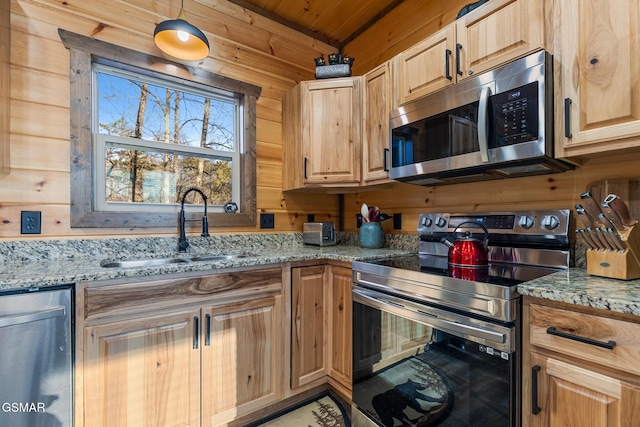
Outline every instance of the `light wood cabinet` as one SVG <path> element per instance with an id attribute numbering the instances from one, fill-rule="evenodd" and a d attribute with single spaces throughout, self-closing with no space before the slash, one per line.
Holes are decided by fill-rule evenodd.
<path id="1" fill-rule="evenodd" d="M 322 264 L 292 268 L 291 307 L 292 318 L 291 355 L 291 388 L 295 389 L 308 384 L 320 381 L 328 381 L 331 386 L 347 398 L 351 397 L 352 367 L 352 299 L 351 292 L 352 284 L 351 269 L 341 265 Z"/>
<path id="2" fill-rule="evenodd" d="M 637 52 L 640 41 L 640 4 L 635 0 L 622 0 L 611 2 L 596 0 L 564 0 L 556 3 L 555 17 L 556 27 L 559 33 L 555 57 L 556 71 L 560 84 L 556 88 L 556 139 L 559 156 L 582 156 L 640 146 L 640 86 L 636 83 L 640 70 L 640 57 Z"/>
<path id="3" fill-rule="evenodd" d="M 351 397 L 352 381 L 352 290 L 353 282 L 351 268 L 329 265 L 329 306 L 328 310 L 329 318 L 329 331 L 330 335 L 329 344 L 329 370 L 330 383 L 348 397 Z"/>
<path id="4" fill-rule="evenodd" d="M 362 112 L 361 77 L 353 77 L 301 82 L 283 96 L 283 191 L 312 187 L 356 187 L 360 185 L 361 169 L 362 137 L 361 132 Z"/>
<path id="5" fill-rule="evenodd" d="M 395 59 L 398 90 L 398 106 L 405 103 L 517 58 L 544 47 L 544 6 L 542 0 L 493 0 L 476 9 L 412 47 L 398 55 Z"/>
<path id="6" fill-rule="evenodd" d="M 284 389 L 284 334 L 281 327 L 284 315 L 282 303 L 282 268 L 248 270 L 205 276 L 166 279 L 135 283 L 117 283 L 84 287 L 78 322 L 83 332 L 77 356 L 80 363 L 78 378 L 82 391 L 77 402 L 83 406 L 83 416 L 77 425 L 92 426 L 196 426 L 221 425 L 282 400 Z"/>
<path id="7" fill-rule="evenodd" d="M 116 321 L 86 328 L 85 355 L 87 361 L 85 383 L 85 426 L 200 426 L 200 350 L 197 346 L 198 335 L 196 325 L 201 313 L 198 309 L 182 310 L 168 310 L 158 315 L 137 317 L 123 321 Z"/>
<path id="8" fill-rule="evenodd" d="M 363 115 L 364 119 L 363 126 L 364 135 L 362 149 L 363 171 L 362 184 L 366 185 L 384 183 L 389 181 L 389 142 L 390 138 L 389 131 L 389 116 L 392 106 L 393 91 L 391 73 L 391 62 L 386 62 L 365 75 L 363 79 Z"/>
<path id="9" fill-rule="evenodd" d="M 291 343 L 291 388 L 294 389 L 326 376 L 327 372 L 327 350 L 328 322 L 327 310 L 328 296 L 328 282 L 324 265 L 292 268 L 291 303 L 292 322 Z"/>
<path id="10" fill-rule="evenodd" d="M 589 312 L 577 307 L 567 307 L 557 303 L 547 306 L 545 302 L 526 298 L 524 313 L 525 334 L 524 343 L 525 348 L 523 390 L 523 426 L 540 427 L 572 426 L 603 427 L 617 427 L 637 425 L 640 414 L 640 361 L 637 356 L 640 352 L 640 324 L 604 316 L 592 308 Z"/>
<path id="11" fill-rule="evenodd" d="M 278 401 L 281 397 L 283 372 L 280 366 L 281 360 L 281 325 L 279 313 L 281 304 L 281 296 L 245 301 L 222 307 L 208 307 L 203 310 L 204 332 L 205 336 L 202 349 L 202 406 L 204 425 L 211 426 L 223 425 L 227 422 Z"/>

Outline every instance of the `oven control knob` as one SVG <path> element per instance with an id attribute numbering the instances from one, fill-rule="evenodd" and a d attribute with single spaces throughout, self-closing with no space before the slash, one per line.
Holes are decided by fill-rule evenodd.
<path id="1" fill-rule="evenodd" d="M 431 227 L 433 223 L 433 221 L 432 219 L 428 217 L 424 217 L 422 223 L 423 226 L 427 227 Z"/>
<path id="2" fill-rule="evenodd" d="M 445 227 L 447 223 L 446 219 L 442 217 L 437 217 L 435 221 L 435 225 L 438 227 Z"/>
<path id="3" fill-rule="evenodd" d="M 520 217 L 518 221 L 518 225 L 524 229 L 530 229 L 534 224 L 535 223 L 533 218 L 532 217 L 527 215 L 524 215 Z"/>
<path id="4" fill-rule="evenodd" d="M 551 230 L 555 229 L 560 225 L 560 221 L 558 217 L 554 215 L 548 215 L 543 217 L 542 222 L 542 226 L 546 229 Z"/>

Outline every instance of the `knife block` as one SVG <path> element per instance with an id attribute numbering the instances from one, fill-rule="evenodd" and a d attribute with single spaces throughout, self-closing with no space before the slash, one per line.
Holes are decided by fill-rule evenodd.
<path id="1" fill-rule="evenodd" d="M 630 280 L 640 278 L 640 227 L 636 225 L 620 235 L 621 239 L 626 247 L 624 251 L 620 252 L 596 250 L 588 249 L 586 253 L 587 269 L 587 274 L 617 279 Z"/>

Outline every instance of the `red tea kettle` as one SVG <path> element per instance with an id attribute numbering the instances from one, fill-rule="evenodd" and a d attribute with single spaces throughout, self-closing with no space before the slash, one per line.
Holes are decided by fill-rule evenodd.
<path id="1" fill-rule="evenodd" d="M 453 242 L 446 237 L 441 239 L 441 243 L 449 247 L 448 254 L 448 262 L 450 269 L 450 273 L 453 277 L 471 280 L 480 280 L 488 274 L 489 258 L 489 253 L 487 245 L 488 241 L 488 231 L 485 226 L 479 223 L 471 221 L 467 221 L 460 224 L 454 229 L 453 234 L 464 224 L 472 224 L 484 230 L 484 241 L 472 237 L 471 232 L 465 231 L 463 237 Z"/>

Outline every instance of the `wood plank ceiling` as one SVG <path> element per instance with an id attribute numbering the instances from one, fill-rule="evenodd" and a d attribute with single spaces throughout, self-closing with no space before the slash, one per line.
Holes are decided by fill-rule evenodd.
<path id="1" fill-rule="evenodd" d="M 389 12 L 404 0 L 228 0 L 233 3 L 299 31 L 335 47 L 339 50 Z"/>

